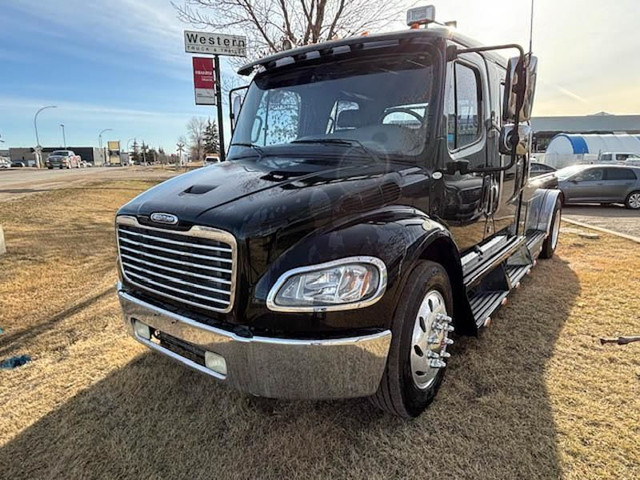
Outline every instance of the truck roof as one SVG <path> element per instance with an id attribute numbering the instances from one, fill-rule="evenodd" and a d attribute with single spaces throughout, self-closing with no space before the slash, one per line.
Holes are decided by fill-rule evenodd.
<path id="1" fill-rule="evenodd" d="M 393 32 L 362 36 L 356 36 L 309 45 L 282 51 L 246 64 L 237 70 L 239 75 L 250 75 L 256 67 L 262 67 L 267 70 L 271 68 L 278 67 L 297 62 L 333 54 L 335 50 L 345 48 L 343 53 L 357 46 L 374 43 L 379 43 L 382 48 L 384 43 L 406 39 L 419 38 L 443 38 L 454 41 L 468 48 L 479 47 L 484 45 L 452 29 L 444 27 L 434 27 L 426 29 L 409 29 Z M 492 52 L 487 52 L 483 54 L 503 66 L 507 65 L 503 57 Z"/>

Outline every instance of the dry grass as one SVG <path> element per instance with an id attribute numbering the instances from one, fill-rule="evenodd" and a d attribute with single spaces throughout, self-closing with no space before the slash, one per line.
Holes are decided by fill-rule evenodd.
<path id="1" fill-rule="evenodd" d="M 148 185 L 138 182 L 114 182 L 77 191 L 61 190 L 0 207 L 0 222 L 4 225 L 10 254 L 0 258 L 0 325 L 6 330 L 0 337 L 0 357 L 28 352 L 35 360 L 20 369 L 0 372 L 0 478 L 35 478 L 339 478 L 600 479 L 640 479 L 640 344 L 600 347 L 598 336 L 640 333 L 639 260 L 635 243 L 604 235 L 595 241 L 565 234 L 556 259 L 541 262 L 480 339 L 462 339 L 454 348 L 447 379 L 434 405 L 416 421 L 406 422 L 377 413 L 366 401 L 320 402 L 283 402 L 245 396 L 147 351 L 124 335 L 112 286 L 115 279 L 112 222 L 116 207 Z"/>

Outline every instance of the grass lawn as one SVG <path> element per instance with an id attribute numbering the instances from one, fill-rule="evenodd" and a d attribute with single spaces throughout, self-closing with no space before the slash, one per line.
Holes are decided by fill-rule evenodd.
<path id="1" fill-rule="evenodd" d="M 26 353 L 34 360 L 19 369 L 0 371 L 0 477 L 9 479 L 114 478 L 278 478 L 322 479 L 333 478 L 574 479 L 640 479 L 640 344 L 599 346 L 598 337 L 640 333 L 640 257 L 636 243 L 603 234 L 593 240 L 565 233 L 555 259 L 540 262 L 479 339 L 463 338 L 454 345 L 445 382 L 433 406 L 415 421 L 403 421 L 378 412 L 365 400 L 330 402 L 292 402 L 255 398 L 241 394 L 146 350 L 124 334 L 113 284 L 116 280 L 113 218 L 116 208 L 152 184 L 141 181 L 118 181 L 36 195 L 0 206 L 0 223 L 4 227 L 8 251 L 0 260 L 0 358 Z"/>

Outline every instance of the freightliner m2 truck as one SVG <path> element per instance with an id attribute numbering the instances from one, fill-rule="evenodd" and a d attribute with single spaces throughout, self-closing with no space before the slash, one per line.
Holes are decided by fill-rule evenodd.
<path id="1" fill-rule="evenodd" d="M 124 205 L 116 216 L 119 281 L 117 289 L 128 333 L 146 346 L 251 395 L 288 399 L 368 397 L 380 408 L 405 418 L 419 415 L 433 399 L 442 382 L 455 335 L 476 335 L 540 258 L 551 258 L 558 242 L 561 208 L 557 190 L 528 180 L 531 109 L 537 60 L 517 45 L 483 46 L 453 30 L 432 24 L 425 28 L 349 38 L 284 51 L 243 66 L 238 73 L 252 77 L 240 108 L 233 108 L 234 131 L 225 162 L 177 176 L 151 189 Z M 507 62 L 498 53 L 510 49 L 516 54 Z M 411 24 L 429 23 L 412 12 Z"/>

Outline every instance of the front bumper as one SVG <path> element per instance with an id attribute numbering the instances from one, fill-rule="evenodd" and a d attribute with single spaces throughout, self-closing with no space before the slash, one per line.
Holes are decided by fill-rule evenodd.
<path id="1" fill-rule="evenodd" d="M 123 310 L 125 324 L 131 336 L 148 347 L 247 393 L 265 397 L 295 399 L 323 399 L 371 396 L 377 390 L 385 367 L 391 339 L 391 332 L 387 330 L 376 334 L 338 339 L 310 340 L 285 339 L 254 336 L 250 338 L 240 337 L 227 331 L 196 322 L 184 316 L 164 310 L 136 298 L 118 287 L 118 295 Z M 225 358 L 227 371 L 225 376 L 191 359 L 137 334 L 134 328 L 134 321 L 140 322 L 155 330 L 186 343 L 188 348 L 195 347 L 196 351 L 213 352 Z"/>

